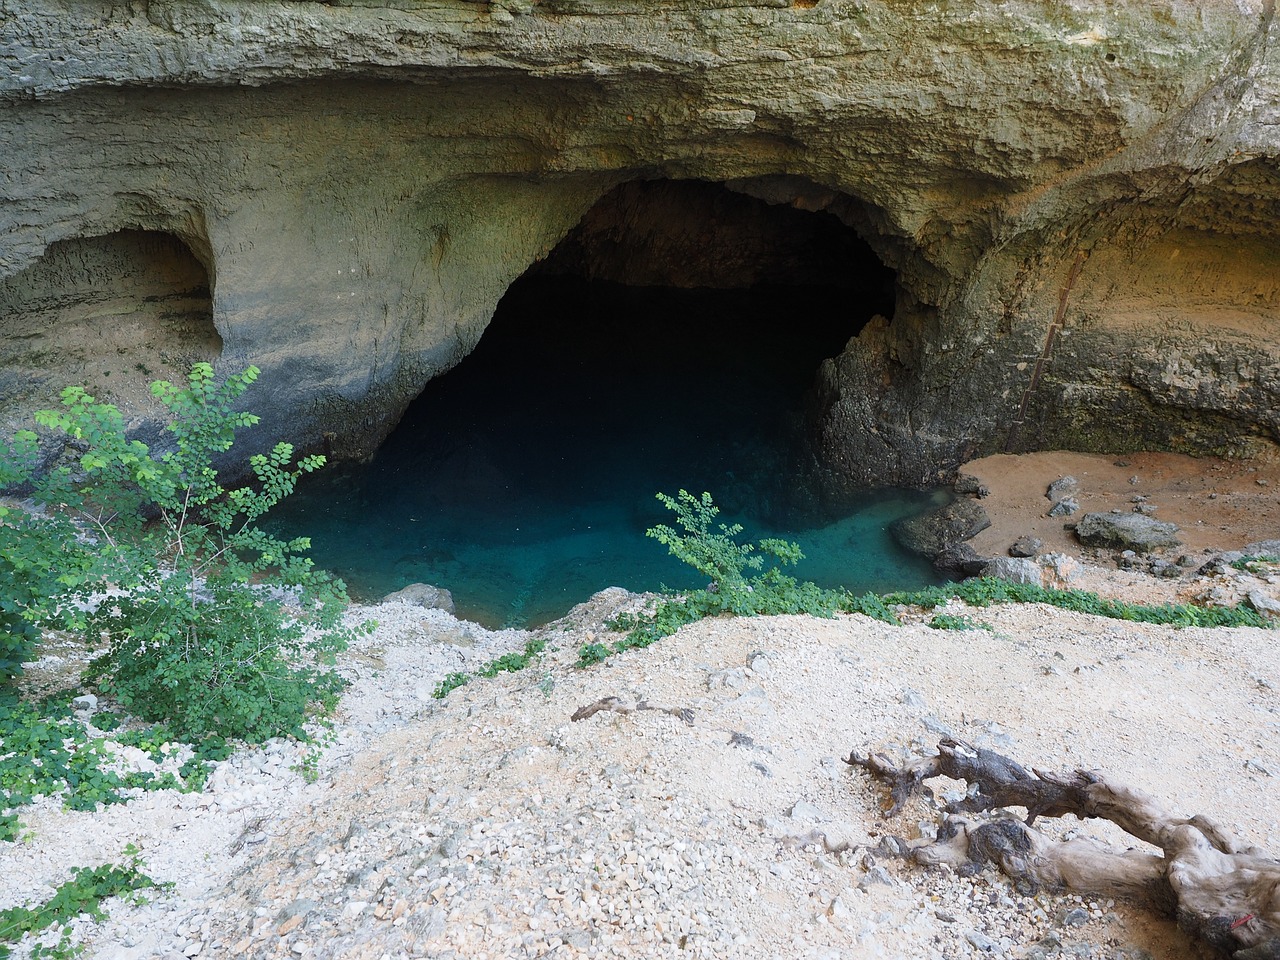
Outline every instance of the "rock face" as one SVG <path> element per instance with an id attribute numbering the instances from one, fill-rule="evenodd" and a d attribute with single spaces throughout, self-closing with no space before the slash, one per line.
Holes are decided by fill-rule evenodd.
<path id="1" fill-rule="evenodd" d="M 1270 2 L 977 2 L 961 12 L 944 4 L 835 0 L 731 6 L 578 0 L 306 4 L 276 0 L 154 0 L 143 5 L 0 0 L 0 138 L 7 146 L 0 200 L 0 427 L 14 427 L 68 382 L 85 382 L 146 425 L 145 381 L 207 358 L 229 372 L 253 362 L 264 369 L 251 404 L 266 416 L 254 443 L 287 438 L 351 457 L 370 453 L 425 384 L 473 348 L 506 287 L 575 230 L 575 245 L 550 259 L 629 282 L 678 283 L 714 275 L 742 285 L 771 273 L 742 259 L 772 248 L 792 251 L 774 262 L 804 274 L 803 244 L 708 229 L 715 213 L 691 204 L 677 217 L 610 191 L 640 181 L 709 181 L 730 194 L 833 219 L 858 234 L 893 275 L 893 306 L 819 369 L 810 430 L 828 490 L 934 482 L 977 454 L 1047 448 L 1245 453 L 1276 443 L 1280 418 L 1280 34 Z M 631 273 L 609 250 L 616 240 L 619 226 L 655 252 Z M 742 219 L 767 230 L 790 231 L 781 221 Z"/>

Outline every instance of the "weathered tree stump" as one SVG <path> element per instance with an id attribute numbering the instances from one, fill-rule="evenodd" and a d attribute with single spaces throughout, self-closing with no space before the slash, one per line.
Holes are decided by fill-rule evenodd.
<path id="1" fill-rule="evenodd" d="M 968 797 L 948 805 L 937 841 L 893 841 L 899 855 L 925 865 L 948 865 L 962 875 L 974 874 L 990 862 L 1024 888 L 1043 888 L 1136 900 L 1176 917 L 1182 929 L 1238 960 L 1280 960 L 1280 862 L 1240 843 L 1206 817 L 1175 817 L 1150 795 L 1113 781 L 1101 772 L 1079 770 L 1066 774 L 1029 770 L 1002 755 L 945 737 L 938 745 L 939 754 L 898 765 L 885 756 L 851 753 L 846 762 L 866 770 L 890 788 L 890 816 L 931 777 L 946 776 L 971 784 Z M 1086 838 L 1058 841 L 1033 828 L 1037 818 L 1068 815 L 1109 820 L 1130 835 L 1162 850 L 1163 855 L 1135 850 L 1114 850 Z M 1025 821 L 1007 811 L 1011 806 L 1027 809 Z"/>

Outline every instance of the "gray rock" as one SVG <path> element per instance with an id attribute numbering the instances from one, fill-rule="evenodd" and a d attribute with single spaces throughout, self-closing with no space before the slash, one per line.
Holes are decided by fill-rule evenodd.
<path id="1" fill-rule="evenodd" d="M 1133 550 L 1137 553 L 1146 553 L 1152 550 L 1179 546 L 1181 542 L 1176 535 L 1179 529 L 1175 524 L 1158 521 L 1141 514 L 1113 511 L 1104 513 L 1090 513 L 1083 516 L 1077 524 L 1075 532 L 1080 541 L 1087 545 Z"/>
<path id="2" fill-rule="evenodd" d="M 1037 557 L 1036 562 L 1048 577 L 1051 584 L 1057 586 L 1065 586 L 1078 579 L 1083 571 L 1082 565 L 1078 559 L 1067 554 L 1059 553 L 1049 553 Z"/>
<path id="3" fill-rule="evenodd" d="M 1140 557 L 1136 551 L 1132 550 L 1123 550 L 1115 559 L 1116 564 L 1119 569 L 1128 570 L 1142 570 L 1147 569 L 1147 563 L 1145 558 Z"/>
<path id="4" fill-rule="evenodd" d="M 917 691 L 911 688 L 906 688 L 900 696 L 900 701 L 906 706 L 912 709 L 921 710 L 926 709 L 927 704 L 923 696 Z"/>
<path id="5" fill-rule="evenodd" d="M 990 492 L 987 486 L 983 484 L 977 477 L 967 474 L 959 474 L 953 488 L 956 493 L 962 496 L 972 496 L 983 498 L 989 496 Z"/>
<path id="6" fill-rule="evenodd" d="M 990 526 L 990 520 L 982 506 L 970 499 L 958 499 L 947 505 L 914 517 L 899 520 L 891 526 L 891 531 L 896 540 L 907 549 L 932 559 L 936 558 L 948 547 L 969 539 Z"/>
<path id="7" fill-rule="evenodd" d="M 1056 480 L 1049 485 L 1045 496 L 1053 503 L 1057 503 L 1075 495 L 1078 490 L 1078 482 L 1075 477 L 1068 475 Z"/>
<path id="8" fill-rule="evenodd" d="M 1068 497 L 1054 503 L 1047 514 L 1049 517 L 1056 518 L 1075 514 L 1080 509 L 1078 501 L 1074 498 Z"/>
<path id="9" fill-rule="evenodd" d="M 1244 766 L 1246 770 L 1256 772 L 1268 777 L 1273 777 L 1275 774 L 1272 767 L 1268 765 L 1258 758 L 1254 757 L 1246 760 Z"/>
<path id="10" fill-rule="evenodd" d="M 870 867 L 867 872 L 858 882 L 858 886 L 864 890 L 874 885 L 883 885 L 892 886 L 896 885 L 896 881 L 883 866 L 877 864 Z"/>
<path id="11" fill-rule="evenodd" d="M 965 933 L 965 938 L 973 947 L 981 952 L 994 952 L 997 948 L 996 942 L 981 932 L 972 930 Z"/>
<path id="12" fill-rule="evenodd" d="M 982 568 L 988 562 L 989 558 L 981 555 L 968 543 L 962 542 L 947 546 L 933 560 L 935 567 L 941 571 L 955 573 L 963 577 L 969 577 L 979 575 Z"/>
<path id="13" fill-rule="evenodd" d="M 1008 552 L 1011 557 L 1020 558 L 1035 557 L 1043 547 L 1043 540 L 1032 536 L 1021 536 L 1008 548 Z"/>
<path id="14" fill-rule="evenodd" d="M 831 816 L 813 804 L 802 799 L 795 802 L 787 811 L 787 816 L 794 820 L 815 823 L 830 820 Z"/>
<path id="15" fill-rule="evenodd" d="M 384 597 L 381 602 L 402 602 L 419 606 L 430 609 L 439 609 L 451 614 L 455 612 L 454 602 L 450 590 L 423 583 L 413 583 Z"/>
<path id="16" fill-rule="evenodd" d="M 1257 588 L 1248 591 L 1246 596 L 1249 604 L 1255 611 L 1271 618 L 1280 618 L 1280 601 Z"/>
<path id="17" fill-rule="evenodd" d="M 942 721 L 932 714 L 927 714 L 920 720 L 926 729 L 932 733 L 940 736 L 949 737 L 955 737 L 955 732 L 949 725 Z"/>
<path id="18" fill-rule="evenodd" d="M 1041 567 L 1034 561 L 1028 558 L 1008 557 L 994 557 L 982 569 L 981 576 L 995 578 L 1014 583 L 1036 585 L 1041 585 L 1043 581 Z"/>
<path id="19" fill-rule="evenodd" d="M 1082 926 L 1088 923 L 1089 919 L 1089 912 L 1080 906 L 1063 911 L 1058 918 L 1060 923 L 1064 926 Z"/>
<path id="20" fill-rule="evenodd" d="M 1232 569 L 1230 566 L 1230 554 L 1213 556 L 1202 564 L 1196 572 L 1202 576 L 1210 576 L 1214 575 L 1219 576 L 1229 575 Z"/>

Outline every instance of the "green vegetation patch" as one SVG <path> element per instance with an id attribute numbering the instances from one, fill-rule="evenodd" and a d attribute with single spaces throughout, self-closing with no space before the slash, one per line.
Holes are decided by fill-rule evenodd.
<path id="1" fill-rule="evenodd" d="M 1037 585 L 1019 584 L 993 578 L 976 578 L 912 592 L 892 593 L 883 598 L 886 604 L 915 606 L 930 610 L 956 599 L 975 607 L 984 607 L 999 603 L 1040 603 L 1072 611 L 1126 621 L 1176 626 L 1223 627 L 1271 627 L 1271 622 L 1254 610 L 1242 606 L 1226 607 L 1203 607 L 1179 604 L 1137 605 L 1102 598 L 1089 591 L 1048 589 Z"/>
<path id="2" fill-rule="evenodd" d="M 37 935 L 52 926 L 63 926 L 57 945 L 50 947 L 37 944 L 33 947 L 30 957 L 53 960 L 69 960 L 81 951 L 70 943 L 70 932 L 64 925 L 83 914 L 99 922 L 107 917 L 102 902 L 115 895 L 134 902 L 143 902 L 142 890 L 168 888 L 141 872 L 142 862 L 136 849 L 131 844 L 125 848 L 125 863 L 73 868 L 71 879 L 58 886 L 50 900 L 35 906 L 11 907 L 0 912 L 0 960 L 10 957 L 10 946 L 18 944 L 26 935 Z"/>
<path id="3" fill-rule="evenodd" d="M 224 486 L 215 467 L 233 447 L 237 431 L 257 423 L 258 417 L 238 409 L 240 398 L 259 375 L 253 366 L 218 383 L 209 364 L 193 365 L 185 384 L 154 381 L 150 394 L 171 414 L 165 445 L 154 448 L 130 435 L 121 411 L 75 386 L 62 391 L 60 408 L 37 412 L 36 421 L 64 450 L 61 464 L 37 477 L 38 436 L 27 429 L 0 446 L 0 486 L 33 490 L 34 510 L 0 508 L 0 690 L 11 684 L 33 652 L 41 628 L 57 627 L 102 640 L 106 649 L 92 661 L 83 678 L 140 718 L 166 724 L 178 737 L 199 742 L 210 736 L 232 736 L 254 743 L 285 734 L 301 735 L 307 717 L 334 704 L 345 682 L 331 669 L 336 655 L 367 626 L 351 628 L 342 621 L 348 601 L 343 583 L 312 567 L 306 537 L 282 542 L 258 526 L 264 514 L 292 492 L 299 477 L 322 466 L 323 456 L 296 457 L 288 442 L 247 459 L 252 479 L 237 487 Z"/>
<path id="4" fill-rule="evenodd" d="M 1252 555 L 1241 557 L 1231 562 L 1230 566 L 1235 569 L 1255 574 L 1262 572 L 1268 567 L 1280 564 L 1280 557 L 1269 555 Z"/>
<path id="5" fill-rule="evenodd" d="M 989 624 L 978 621 L 968 616 L 941 613 L 932 617 L 928 622 L 928 626 L 935 629 L 962 631 L 980 630 L 993 631 L 993 627 Z"/>
<path id="6" fill-rule="evenodd" d="M 222 738 L 210 737 L 191 747 L 192 753 L 175 774 L 168 771 L 119 771 L 111 744 L 134 745 L 146 750 L 157 764 L 185 746 L 162 727 L 149 727 L 102 736 L 76 717 L 66 701 L 26 702 L 11 696 L 0 696 L 0 741 L 4 752 L 0 756 L 0 841 L 19 840 L 21 831 L 17 810 L 42 796 L 59 797 L 67 809 L 84 811 L 129 800 L 129 791 L 175 789 L 193 793 L 203 788 L 213 762 L 230 756 L 230 748 Z M 115 715 L 105 713 L 96 715 L 92 723 L 115 727 Z"/>
<path id="7" fill-rule="evenodd" d="M 511 652 L 486 663 L 476 671 L 475 676 L 491 678 L 502 672 L 517 672 L 530 666 L 545 651 L 547 643 L 545 638 L 535 637 L 527 641 L 522 652 Z M 435 699 L 444 699 L 453 690 L 470 682 L 474 675 L 464 672 L 455 672 L 449 674 L 438 684 L 433 693 Z"/>
<path id="8" fill-rule="evenodd" d="M 872 593 L 857 597 L 844 590 L 824 589 L 809 581 L 801 582 L 782 571 L 804 558 L 797 543 L 765 538 L 753 545 L 737 542 L 743 527 L 714 522 L 719 512 L 708 492 L 696 497 L 682 489 L 675 498 L 659 493 L 657 498 L 674 513 L 679 530 L 660 524 L 646 533 L 667 547 L 670 553 L 710 579 L 708 587 L 660 600 L 652 611 L 638 616 L 622 615 L 608 625 L 627 634 L 614 644 L 593 643 L 581 647 L 577 665 L 584 668 L 625 650 L 643 648 L 677 631 L 683 626 L 711 616 L 743 616 L 801 614 L 830 618 L 839 613 L 860 613 L 895 625 L 898 621 L 887 605 Z M 763 571 L 748 576 L 747 571 Z"/>
<path id="9" fill-rule="evenodd" d="M 712 525 L 718 512 L 709 493 L 696 497 L 681 489 L 676 499 L 660 493 L 657 498 L 675 514 L 680 531 L 662 524 L 646 533 L 668 547 L 672 554 L 712 580 L 707 588 L 660 599 L 651 611 L 638 615 L 623 614 L 607 625 L 626 636 L 611 644 L 595 642 L 581 646 L 577 666 L 588 667 L 624 650 L 643 648 L 706 616 L 746 616 L 800 613 L 829 618 L 839 613 L 859 613 L 892 625 L 899 624 L 892 608 L 909 605 L 931 610 L 957 599 L 977 608 L 999 603 L 1043 603 L 1064 609 L 1122 620 L 1179 626 L 1271 626 L 1270 621 L 1251 609 L 1174 605 L 1142 606 L 1104 599 L 1093 593 L 1075 590 L 1053 590 L 991 578 L 978 578 L 912 592 L 854 596 L 847 591 L 821 588 L 810 582 L 800 582 L 780 570 L 803 559 L 797 544 L 765 539 L 753 546 L 736 542 L 742 526 Z M 931 618 L 929 625 L 939 629 L 992 629 L 967 617 L 943 613 Z M 772 557 L 776 565 L 753 577 L 745 570 L 761 570 L 764 557 Z"/>

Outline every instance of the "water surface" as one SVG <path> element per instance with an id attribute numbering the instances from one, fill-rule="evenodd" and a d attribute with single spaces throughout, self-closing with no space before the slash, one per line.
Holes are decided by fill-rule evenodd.
<path id="1" fill-rule="evenodd" d="M 644 530 L 672 519 L 654 493 L 708 490 L 749 540 L 775 535 L 799 541 L 807 556 L 794 573 L 823 585 L 882 591 L 937 582 L 931 566 L 899 549 L 886 532 L 892 520 L 919 511 L 931 497 L 908 491 L 875 495 L 838 516 L 820 514 L 796 464 L 803 437 L 803 402 L 821 358 L 837 354 L 864 319 L 837 291 L 788 288 L 737 292 L 633 288 L 576 280 L 522 280 L 512 287 L 477 349 L 456 368 L 429 383 L 372 463 L 329 468 L 309 477 L 272 517 L 278 532 L 312 537 L 315 562 L 343 576 L 355 596 L 371 600 L 414 581 L 450 589 L 460 615 L 489 626 L 530 626 L 548 622 L 607 585 L 640 590 L 702 586 L 699 575 L 671 558 Z"/>

